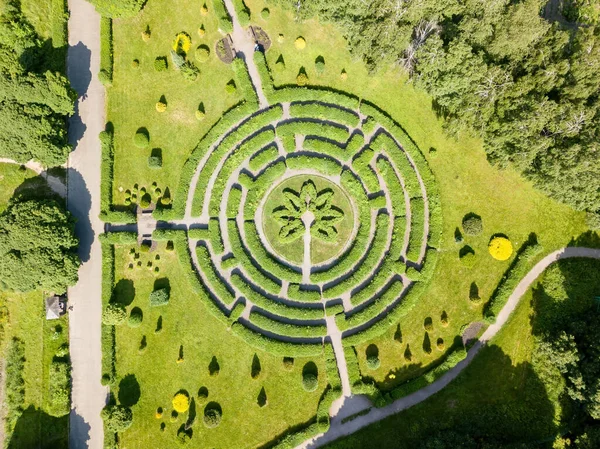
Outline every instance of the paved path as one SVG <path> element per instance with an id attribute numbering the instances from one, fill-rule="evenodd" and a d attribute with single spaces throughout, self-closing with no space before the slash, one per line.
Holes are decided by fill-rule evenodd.
<path id="1" fill-rule="evenodd" d="M 33 171 L 45 179 L 50 189 L 63 198 L 65 198 L 67 193 L 67 189 L 64 183 L 58 178 L 54 176 L 48 174 L 43 165 L 38 162 L 32 160 L 24 164 L 7 158 L 0 158 L 0 163 L 6 163 L 19 165 L 23 165 L 27 168 Z"/>
<path id="2" fill-rule="evenodd" d="M 477 354 L 500 330 L 506 322 L 518 304 L 520 299 L 524 295 L 539 276 L 553 263 L 560 259 L 575 258 L 587 258 L 600 259 L 600 249 L 577 247 L 566 247 L 549 254 L 536 264 L 517 286 L 498 316 L 495 324 L 490 326 L 475 345 L 469 351 L 467 357 L 442 377 L 428 386 L 383 408 L 373 408 L 366 414 L 345 423 L 341 422 L 344 417 L 361 411 L 360 407 L 353 407 L 352 413 L 343 413 L 344 406 L 341 413 L 331 419 L 331 426 L 328 432 L 306 441 L 297 447 L 297 449 L 316 448 L 353 433 L 367 426 L 413 406 L 427 399 L 441 390 L 451 382 L 467 367 Z M 363 403 L 362 411 L 370 407 Z"/>
<path id="3" fill-rule="evenodd" d="M 105 126 L 105 91 L 97 78 L 100 54 L 100 17 L 91 5 L 84 0 L 69 0 L 68 5 L 70 10 L 67 72 L 72 85 L 80 96 L 76 108 L 78 112 L 71 120 L 69 130 L 70 138 L 76 145 L 69 158 L 68 181 L 68 207 L 78 220 L 76 230 L 80 240 L 80 254 L 83 261 L 77 285 L 69 289 L 69 301 L 74 309 L 69 313 L 70 327 L 70 351 L 72 362 L 72 376 L 73 384 L 69 439 L 71 449 L 101 449 L 103 445 L 103 425 L 100 415 L 109 390 L 101 385 L 101 264 L 102 256 L 98 236 L 103 230 L 103 224 L 98 217 L 100 212 L 100 176 L 101 154 L 98 136 Z"/>

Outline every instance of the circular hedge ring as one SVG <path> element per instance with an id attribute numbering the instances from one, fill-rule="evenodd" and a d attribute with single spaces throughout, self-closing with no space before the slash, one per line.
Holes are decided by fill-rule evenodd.
<path id="1" fill-rule="evenodd" d="M 204 224 L 188 231 L 193 264 L 203 286 L 210 293 L 205 300 L 212 313 L 232 327 L 232 331 L 256 347 L 284 356 L 301 357 L 320 353 L 327 331 L 325 316 L 336 315 L 336 324 L 350 344 L 359 344 L 385 332 L 422 293 L 435 268 L 441 232 L 441 213 L 436 182 L 423 155 L 399 126 L 375 106 L 338 93 L 289 88 L 288 98 L 281 94 L 281 102 L 241 117 L 234 111 L 225 115 L 199 145 L 190 159 L 197 164 L 189 194 L 188 213 Z"/>

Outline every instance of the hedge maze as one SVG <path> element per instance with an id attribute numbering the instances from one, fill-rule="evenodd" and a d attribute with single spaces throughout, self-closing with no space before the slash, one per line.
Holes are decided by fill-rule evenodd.
<path id="1" fill-rule="evenodd" d="M 356 345 L 380 335 L 415 303 L 434 270 L 441 231 L 439 197 L 435 180 L 423 156 L 401 127 L 375 106 L 342 93 L 305 88 L 269 89 L 266 93 L 272 105 L 261 110 L 235 109 L 226 114 L 200 143 L 186 164 L 184 176 L 189 176 L 187 207 L 179 194 L 173 211 L 189 223 L 184 260 L 194 267 L 199 290 L 210 311 L 232 327 L 233 331 L 253 345 L 282 355 L 295 356 L 321 353 L 327 335 L 326 316 L 335 316 L 335 322 L 343 334 L 343 344 Z M 268 211 L 269 198 L 283 182 L 294 181 L 303 186 L 314 182 L 333 185 L 348 198 L 351 208 L 346 212 L 351 219 L 347 239 L 337 239 L 343 212 L 315 212 L 322 239 L 311 246 L 310 253 L 330 245 L 335 256 L 314 264 L 302 259 L 303 238 L 296 234 L 281 246 L 273 245 L 265 231 L 267 227 L 276 227 L 278 232 L 305 233 L 306 229 L 293 208 L 309 210 L 297 201 L 305 201 L 299 189 L 294 196 L 284 189 L 283 201 L 292 201 L 287 213 Z M 336 205 L 336 192 L 316 195 L 318 207 Z M 319 229 L 308 230 L 317 238 Z M 266 70 L 258 59 L 259 71 Z"/>

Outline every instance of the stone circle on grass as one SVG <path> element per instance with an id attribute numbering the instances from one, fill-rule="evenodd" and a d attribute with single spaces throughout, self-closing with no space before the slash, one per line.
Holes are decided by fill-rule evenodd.
<path id="1" fill-rule="evenodd" d="M 314 92 L 314 98 L 310 98 L 311 89 L 297 89 L 304 93 L 299 100 L 291 98 L 256 112 L 241 120 L 213 142 L 200 160 L 192 187 L 194 198 L 190 215 L 206 225 L 190 229 L 189 234 L 193 262 L 206 292 L 210 310 L 233 323 L 232 330 L 256 346 L 283 355 L 308 355 L 318 353 L 328 332 L 325 317 L 334 315 L 337 326 L 354 345 L 384 332 L 418 298 L 435 265 L 440 225 L 439 200 L 433 176 L 423 156 L 401 128 L 375 107 L 341 94 Z"/>

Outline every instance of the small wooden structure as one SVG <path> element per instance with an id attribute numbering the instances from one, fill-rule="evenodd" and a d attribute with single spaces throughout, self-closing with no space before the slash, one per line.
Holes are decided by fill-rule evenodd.
<path id="1" fill-rule="evenodd" d="M 66 313 L 66 306 L 67 300 L 66 295 L 58 296 L 59 295 L 54 295 L 49 297 L 45 299 L 46 317 L 47 320 L 51 320 L 58 319 Z"/>

